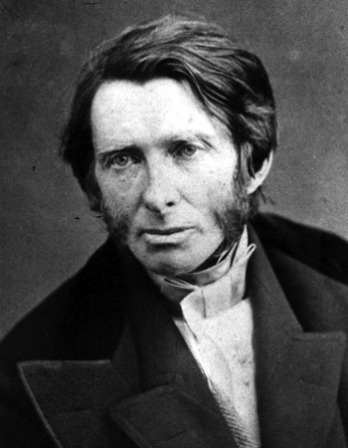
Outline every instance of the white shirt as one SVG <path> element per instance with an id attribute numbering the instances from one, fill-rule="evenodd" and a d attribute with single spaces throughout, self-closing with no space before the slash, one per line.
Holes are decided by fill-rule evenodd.
<path id="1" fill-rule="evenodd" d="M 160 287 L 163 294 L 171 300 L 179 303 L 182 311 L 182 317 L 173 317 L 174 321 L 206 378 L 209 386 L 217 401 L 221 411 L 229 425 L 235 429 L 235 423 L 230 421 L 237 419 L 240 426 L 250 442 L 250 446 L 260 447 L 260 435 L 257 411 L 257 402 L 255 384 L 255 357 L 252 343 L 253 321 L 250 299 L 245 297 L 245 280 L 247 263 L 255 248 L 255 245 L 248 246 L 248 238 L 246 228 L 238 242 L 229 251 L 225 251 L 220 257 L 216 265 L 203 271 L 186 275 L 181 278 L 166 278 L 158 275 L 150 274 L 153 279 Z"/>

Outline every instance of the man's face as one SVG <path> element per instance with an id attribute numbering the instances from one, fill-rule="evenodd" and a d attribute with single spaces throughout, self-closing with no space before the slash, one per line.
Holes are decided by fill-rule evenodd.
<path id="1" fill-rule="evenodd" d="M 101 85 L 93 101 L 91 115 L 95 153 L 95 176 L 101 192 L 104 212 L 111 232 L 119 235 L 121 229 L 126 244 L 135 257 L 151 272 L 168 275 L 177 275 L 192 271 L 204 262 L 218 247 L 224 239 L 224 232 L 221 223 L 233 208 L 237 200 L 233 179 L 237 164 L 237 152 L 226 129 L 221 123 L 206 112 L 188 87 L 173 80 L 162 78 L 139 84 L 128 81 L 112 81 Z"/>

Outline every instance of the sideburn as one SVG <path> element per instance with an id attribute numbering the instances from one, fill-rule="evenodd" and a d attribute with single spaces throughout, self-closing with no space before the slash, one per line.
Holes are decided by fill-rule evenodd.
<path id="1" fill-rule="evenodd" d="M 243 180 L 240 174 L 240 170 L 238 170 L 233 180 L 233 197 L 231 203 L 226 205 L 224 210 L 215 211 L 215 217 L 218 224 L 223 231 L 224 239 L 224 243 L 221 250 L 229 249 L 236 240 L 241 236 L 242 232 L 250 217 L 250 199 L 246 191 Z"/>
<path id="2" fill-rule="evenodd" d="M 119 248 L 123 250 L 128 247 L 129 221 L 128 216 L 120 211 L 116 212 L 116 208 L 106 202 L 104 198 L 103 198 L 100 203 L 101 216 L 106 226 L 108 232 L 113 241 L 117 246 Z"/>
<path id="3" fill-rule="evenodd" d="M 95 174 L 95 163 L 93 162 L 90 167 L 86 176 L 84 184 L 85 186 L 85 191 L 88 197 L 90 210 L 94 213 L 96 217 L 104 222 L 107 231 L 115 244 L 121 249 L 127 248 L 128 230 L 129 228 L 128 217 L 120 212 L 116 216 L 114 213 L 116 208 L 109 204 L 107 202 L 102 196 Z"/>

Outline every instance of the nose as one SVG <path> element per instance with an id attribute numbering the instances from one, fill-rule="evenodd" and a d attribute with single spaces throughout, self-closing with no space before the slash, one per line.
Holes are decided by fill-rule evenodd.
<path id="1" fill-rule="evenodd" d="M 170 167 L 162 160 L 148 166 L 146 183 L 143 192 L 143 202 L 146 208 L 152 212 L 158 214 L 163 215 L 180 202 L 180 195 L 177 186 L 177 178 Z"/>

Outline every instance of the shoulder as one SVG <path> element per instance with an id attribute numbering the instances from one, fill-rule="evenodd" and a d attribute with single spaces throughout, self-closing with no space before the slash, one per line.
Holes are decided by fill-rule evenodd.
<path id="1" fill-rule="evenodd" d="M 296 223 L 290 220 L 274 215 L 259 215 L 253 222 L 252 227 L 256 234 L 285 297 L 304 331 L 311 332 L 341 331 L 348 335 L 348 244 L 344 239 L 329 232 L 316 228 Z"/>
<path id="2" fill-rule="evenodd" d="M 122 283 L 121 266 L 116 252 L 108 241 L 91 257 L 83 268 L 13 326 L 0 342 L 0 446 L 51 446 L 51 441 L 47 439 L 47 434 L 42 434 L 42 426 L 18 374 L 17 363 L 23 361 L 54 360 L 81 360 L 85 361 L 110 358 L 114 353 L 124 321 L 124 293 Z"/>
<path id="3" fill-rule="evenodd" d="M 341 237 L 321 229 L 297 223 L 286 218 L 273 214 L 259 214 L 252 220 L 252 224 L 257 234 L 266 251 L 276 250 L 333 279 L 348 285 L 348 242 Z"/>
<path id="4" fill-rule="evenodd" d="M 96 251 L 87 262 L 84 267 L 41 302 L 21 319 L 0 342 L 0 360 L 11 360 L 15 362 L 33 359 L 63 359 L 67 358 L 85 359 L 107 355 L 109 332 L 113 335 L 113 348 L 124 319 L 124 301 L 126 294 L 120 258 L 110 241 L 108 241 Z"/>

